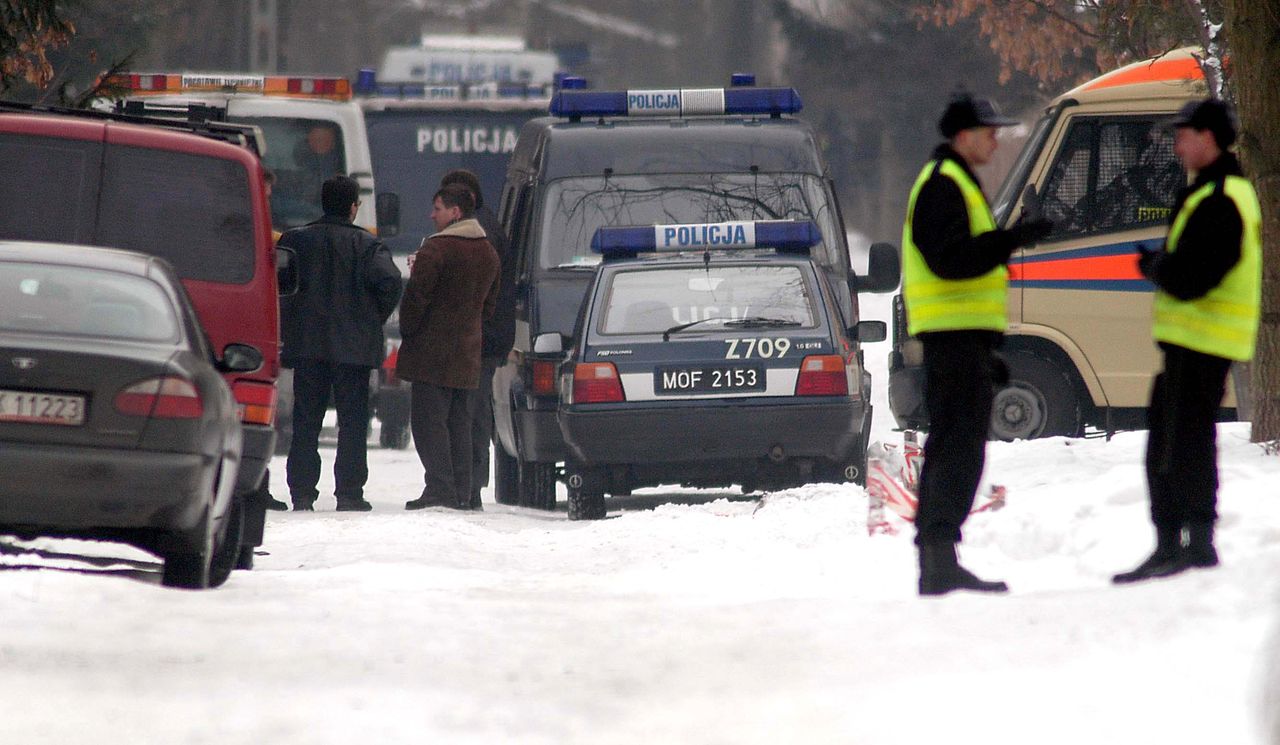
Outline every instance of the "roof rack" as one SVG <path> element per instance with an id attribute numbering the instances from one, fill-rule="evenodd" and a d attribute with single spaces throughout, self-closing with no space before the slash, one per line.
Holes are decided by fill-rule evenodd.
<path id="1" fill-rule="evenodd" d="M 0 100 L 0 112 L 48 114 L 162 127 L 173 130 L 182 131 L 248 148 L 260 158 L 264 156 L 266 149 L 265 139 L 258 125 L 225 122 L 225 108 L 203 104 L 159 104 L 151 102 L 131 101 L 124 105 L 117 104 L 116 110 L 82 109 Z"/>

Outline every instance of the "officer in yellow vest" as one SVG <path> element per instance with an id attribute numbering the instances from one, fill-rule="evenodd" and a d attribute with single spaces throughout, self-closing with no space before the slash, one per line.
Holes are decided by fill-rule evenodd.
<path id="1" fill-rule="evenodd" d="M 916 518 L 920 595 L 941 595 L 957 589 L 991 592 L 1007 592 L 1005 582 L 981 580 L 958 563 L 954 546 L 961 540 L 961 527 L 971 509 L 983 469 L 995 385 L 1008 371 L 994 353 L 1006 331 L 1007 261 L 1014 250 L 1046 236 L 1053 226 L 1047 220 L 1031 220 L 1007 230 L 998 229 L 973 169 L 988 162 L 997 148 L 996 128 L 1017 123 L 1000 115 L 989 101 L 962 96 L 949 103 L 938 125 L 947 142 L 938 146 L 917 179 L 910 195 L 903 236 L 904 292 L 909 332 L 921 340 L 924 352 L 925 396 L 929 419 Z"/>
<path id="2" fill-rule="evenodd" d="M 1259 319 L 1261 288 L 1261 213 L 1256 194 L 1228 149 L 1237 137 L 1230 108 L 1221 100 L 1211 99 L 1186 104 L 1175 119 L 1175 153 L 1187 170 L 1196 174 L 1193 183 L 1179 194 L 1164 251 L 1140 250 L 1139 269 L 1155 286 L 1153 337 L 1162 351 L 1164 367 L 1154 380 L 1148 414 L 1147 475 L 1152 520 L 1158 535 L 1154 553 L 1133 570 L 1114 576 L 1115 583 L 1128 583 L 1175 574 L 1187 569 L 1214 567 L 1219 561 L 1213 541 L 1217 485 L 1215 422 L 1231 363 L 1252 358 Z"/>

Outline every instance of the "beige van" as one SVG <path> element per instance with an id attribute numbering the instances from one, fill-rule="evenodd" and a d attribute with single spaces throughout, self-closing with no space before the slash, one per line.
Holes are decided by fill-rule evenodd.
<path id="1" fill-rule="evenodd" d="M 1160 247 L 1177 193 L 1188 181 L 1174 154 L 1170 119 L 1186 101 L 1207 96 L 1207 87 L 1193 50 L 1183 49 L 1104 74 L 1055 98 L 1033 126 L 1028 140 L 992 202 L 998 225 L 1009 227 L 1037 195 L 1045 215 L 1056 223 L 1053 232 L 1039 245 L 1017 250 L 1010 263 L 1009 328 L 1002 352 L 1010 365 L 1011 383 L 997 394 L 991 424 L 993 438 L 1010 439 L 1083 434 L 1086 425 L 1106 430 L 1142 427 L 1151 382 L 1160 360 L 1150 332 L 1153 285 L 1138 274 L 1136 246 Z M 920 344 L 907 336 L 901 297 L 894 302 L 894 348 L 889 361 L 890 405 L 899 426 L 912 428 L 926 426 Z M 1229 393 L 1225 406 L 1234 407 L 1234 397 Z"/>

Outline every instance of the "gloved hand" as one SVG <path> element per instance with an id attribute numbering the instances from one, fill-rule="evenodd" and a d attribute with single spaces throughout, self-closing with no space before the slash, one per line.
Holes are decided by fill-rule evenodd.
<path id="1" fill-rule="evenodd" d="M 1054 226 L 1053 222 L 1045 218 L 1037 218 L 1028 220 L 1021 220 L 1008 230 L 1014 240 L 1015 246 L 1025 246 L 1032 245 L 1049 235 Z"/>
<path id="2" fill-rule="evenodd" d="M 1136 248 L 1138 255 L 1138 268 L 1140 273 L 1146 278 L 1154 282 L 1155 276 L 1156 268 L 1162 256 L 1162 252 L 1158 250 L 1148 248 L 1143 244 L 1137 244 Z"/>

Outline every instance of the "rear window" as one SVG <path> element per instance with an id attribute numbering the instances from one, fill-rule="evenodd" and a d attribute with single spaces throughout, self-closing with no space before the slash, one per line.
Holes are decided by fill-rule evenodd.
<path id="1" fill-rule="evenodd" d="M 724 327 L 723 322 L 749 318 L 761 318 L 811 328 L 817 325 L 814 299 L 811 289 L 799 267 L 790 265 L 713 265 L 709 267 L 679 267 L 622 271 L 615 273 L 605 295 L 598 331 L 605 334 L 660 333 L 672 326 L 706 320 L 706 331 Z"/>
<path id="2" fill-rule="evenodd" d="M 93 243 L 139 251 L 167 259 L 183 278 L 244 285 L 252 279 L 254 270 L 254 227 L 248 177 L 241 163 L 225 159 L 147 148 L 116 146 L 108 148 L 100 201 L 98 230 Z"/>
<path id="3" fill-rule="evenodd" d="M 343 140 L 337 123 L 327 120 L 279 117 L 232 117 L 238 122 L 256 125 L 261 128 L 267 144 L 264 164 L 274 172 L 277 180 L 272 188 L 271 202 L 273 224 L 279 231 L 303 225 L 323 216 L 320 193 L 323 182 L 334 175 L 347 173 Z"/>
<path id="4" fill-rule="evenodd" d="M 160 342 L 179 340 L 179 322 L 174 308 L 163 288 L 146 278 L 111 271 L 80 267 L 18 262 L 0 262 L 0 330 L 55 335 L 73 335 Z"/>
<path id="5" fill-rule="evenodd" d="M 35 240 L 62 242 L 87 242 L 91 237 L 97 204 L 97 182 L 103 146 L 96 142 L 0 133 L 0 162 L 3 174 L 0 186 L 0 239 Z"/>

